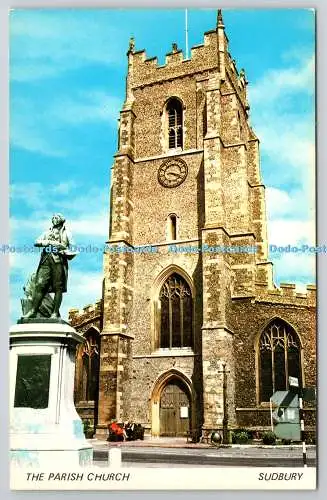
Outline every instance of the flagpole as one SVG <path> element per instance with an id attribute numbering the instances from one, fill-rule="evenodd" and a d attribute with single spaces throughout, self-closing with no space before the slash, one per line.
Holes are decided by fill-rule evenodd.
<path id="1" fill-rule="evenodd" d="M 185 12 L 185 39 L 186 55 L 186 59 L 190 58 L 189 57 L 188 51 L 189 53 L 188 45 L 188 10 L 186 7 Z"/>

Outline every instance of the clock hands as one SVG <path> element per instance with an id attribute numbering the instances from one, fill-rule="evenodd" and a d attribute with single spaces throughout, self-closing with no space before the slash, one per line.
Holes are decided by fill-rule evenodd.
<path id="1" fill-rule="evenodd" d="M 170 172 L 166 172 L 166 177 L 170 177 L 181 178 L 181 177 L 180 173 Z"/>
<path id="2" fill-rule="evenodd" d="M 158 179 L 161 184 L 166 187 L 176 187 L 180 185 L 185 179 L 187 175 L 187 166 L 185 162 L 181 159 L 176 159 L 174 160 L 168 160 L 162 164 L 159 168 L 158 173 Z"/>

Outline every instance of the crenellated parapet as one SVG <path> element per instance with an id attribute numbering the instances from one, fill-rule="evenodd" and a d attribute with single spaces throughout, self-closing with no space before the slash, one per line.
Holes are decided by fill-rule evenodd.
<path id="1" fill-rule="evenodd" d="M 185 59 L 182 50 L 179 50 L 173 43 L 173 50 L 167 53 L 165 57 L 165 64 L 160 65 L 157 57 L 148 58 L 145 50 L 134 51 L 129 54 L 130 65 L 132 66 L 133 75 L 131 85 L 133 88 L 137 88 L 171 79 L 217 69 L 218 63 L 218 58 L 217 49 L 218 43 L 216 30 L 204 33 L 204 43 L 191 48 L 191 53 L 190 58 Z"/>
<path id="2" fill-rule="evenodd" d="M 287 304 L 304 307 L 316 307 L 316 285 L 307 285 L 305 294 L 296 290 L 296 284 L 282 283 L 277 287 L 271 290 L 267 285 L 261 284 L 256 284 L 256 301 L 261 302 L 266 302 L 280 304 Z"/>
<path id="3" fill-rule="evenodd" d="M 140 88 L 158 83 L 197 74 L 199 75 L 204 74 L 208 77 L 213 74 L 218 73 L 222 80 L 226 71 L 230 81 L 229 85 L 222 86 L 222 92 L 227 93 L 234 90 L 243 104 L 248 113 L 249 107 L 247 96 L 247 82 L 245 78 L 245 73 L 238 73 L 235 61 L 228 55 L 225 60 L 222 71 L 218 71 L 217 42 L 212 40 L 208 45 L 198 45 L 191 48 L 191 59 L 185 59 L 181 50 L 175 53 L 171 52 L 166 55 L 166 63 L 163 65 L 159 65 L 157 57 L 147 59 L 145 51 L 136 52 L 132 54 L 133 60 L 133 77 L 130 83 L 132 89 Z"/>
<path id="4" fill-rule="evenodd" d="M 165 63 L 160 65 L 157 57 L 148 57 L 145 50 L 135 50 L 135 43 L 133 38 L 128 51 L 128 77 L 130 89 L 135 89 L 190 75 L 213 72 L 218 73 L 221 79 L 225 78 L 226 67 L 230 76 L 240 95 L 245 96 L 247 82 L 245 76 L 244 70 L 238 72 L 235 61 L 231 57 L 228 51 L 228 41 L 222 19 L 221 10 L 218 14 L 216 28 L 204 33 L 203 43 L 191 47 L 189 57 L 184 57 L 183 51 L 177 47 L 176 43 L 172 43 L 172 50 L 165 54 Z"/>
<path id="5" fill-rule="evenodd" d="M 102 304 L 102 299 L 93 304 L 89 304 L 85 306 L 81 309 L 73 308 L 69 310 L 68 320 L 71 325 L 75 327 L 78 331 L 82 328 L 96 322 L 99 323 L 97 326 L 100 330 L 101 326 L 103 309 Z"/>

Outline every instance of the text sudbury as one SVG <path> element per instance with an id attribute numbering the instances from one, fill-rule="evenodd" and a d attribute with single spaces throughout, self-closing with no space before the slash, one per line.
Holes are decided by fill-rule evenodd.
<path id="1" fill-rule="evenodd" d="M 258 480 L 261 481 L 294 481 L 292 480 L 298 481 L 302 479 L 303 475 L 303 473 L 291 472 L 282 472 L 264 473 L 260 472 L 258 476 Z"/>

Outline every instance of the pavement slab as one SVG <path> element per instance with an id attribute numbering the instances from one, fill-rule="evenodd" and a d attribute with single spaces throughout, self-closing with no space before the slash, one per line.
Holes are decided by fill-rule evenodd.
<path id="1" fill-rule="evenodd" d="M 301 445 L 283 446 L 247 446 L 241 445 L 228 447 L 198 446 L 189 447 L 185 445 L 185 441 L 177 443 L 177 447 L 173 442 L 164 441 L 153 443 L 149 447 L 144 441 L 142 446 L 133 442 L 112 443 L 104 441 L 90 440 L 94 450 L 94 461 L 108 463 L 108 454 L 110 449 L 120 448 L 122 453 L 121 457 L 124 467 L 128 464 L 140 464 L 146 467 L 165 466 L 170 464 L 175 467 L 184 465 L 189 467 L 210 466 L 282 467 L 290 466 L 299 467 L 303 466 Z M 316 446 L 310 446 L 307 451 L 307 460 L 308 466 L 312 467 L 316 465 Z"/>

